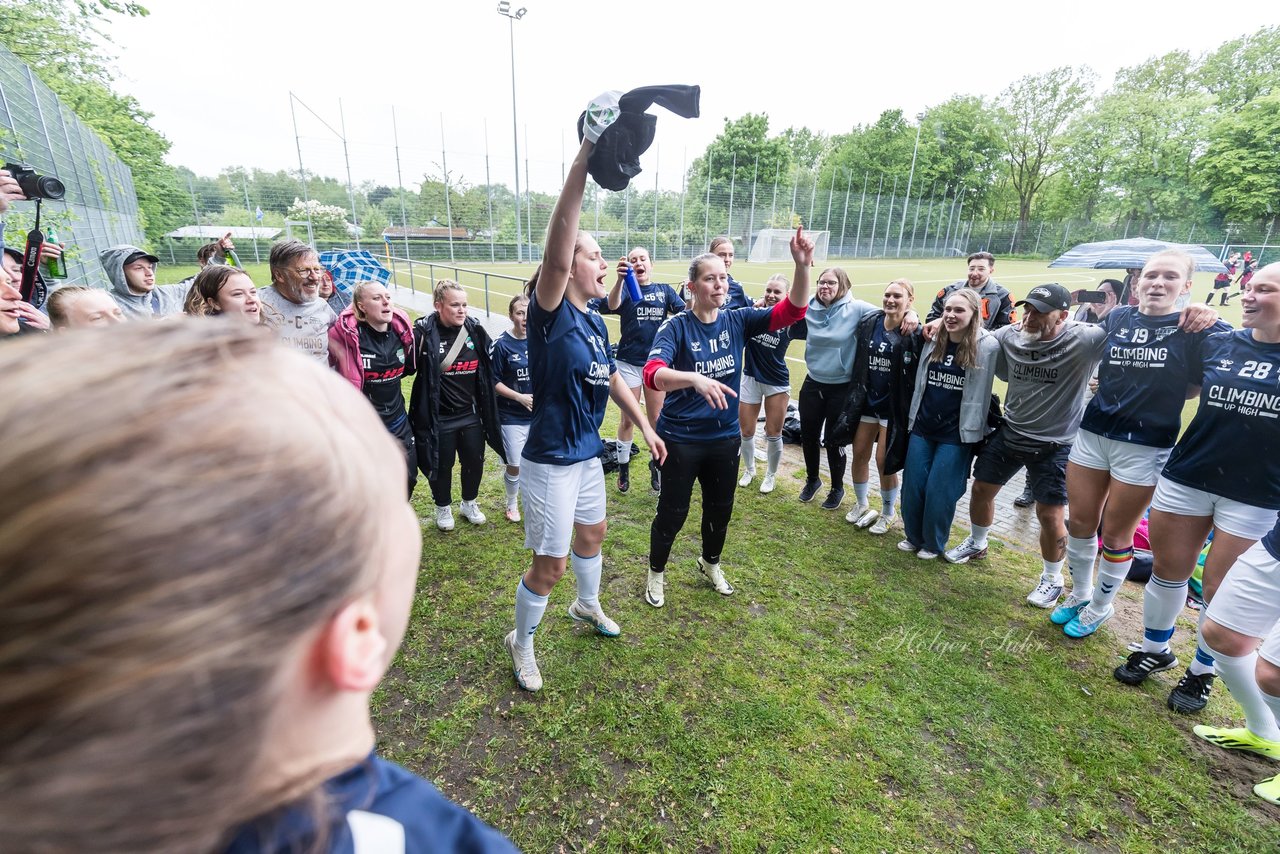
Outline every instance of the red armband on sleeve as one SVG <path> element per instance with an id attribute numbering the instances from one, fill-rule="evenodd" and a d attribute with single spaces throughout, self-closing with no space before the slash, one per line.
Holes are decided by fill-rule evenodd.
<path id="1" fill-rule="evenodd" d="M 645 365 L 642 371 L 642 378 L 645 386 L 656 391 L 660 391 L 656 385 L 654 378 L 658 370 L 668 366 L 666 362 L 660 359 L 651 359 Z"/>
<path id="2" fill-rule="evenodd" d="M 793 324 L 806 316 L 807 310 L 807 305 L 800 307 L 794 306 L 788 297 L 777 303 L 772 310 L 770 317 L 769 331 L 774 331 Z"/>

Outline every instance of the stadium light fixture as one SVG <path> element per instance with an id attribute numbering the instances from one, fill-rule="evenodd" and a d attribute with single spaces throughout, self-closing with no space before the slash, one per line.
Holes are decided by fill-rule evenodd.
<path id="1" fill-rule="evenodd" d="M 514 49 L 514 22 L 523 18 L 527 11 L 524 6 L 512 11 L 510 0 L 500 0 L 496 12 L 508 18 L 509 26 L 512 88 L 513 133 L 516 215 L 517 261 L 523 261 L 523 242 L 521 225 L 518 138 L 515 60 Z"/>

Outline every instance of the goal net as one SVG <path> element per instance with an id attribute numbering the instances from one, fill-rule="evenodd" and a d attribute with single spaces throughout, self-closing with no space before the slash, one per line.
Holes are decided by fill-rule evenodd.
<path id="1" fill-rule="evenodd" d="M 794 230 L 784 229 L 762 229 L 758 233 L 749 253 L 748 261 L 752 263 L 765 263 L 791 260 L 789 241 L 795 234 Z M 819 264 L 827 261 L 830 231 L 806 231 L 805 234 L 815 243 L 814 261 Z"/>

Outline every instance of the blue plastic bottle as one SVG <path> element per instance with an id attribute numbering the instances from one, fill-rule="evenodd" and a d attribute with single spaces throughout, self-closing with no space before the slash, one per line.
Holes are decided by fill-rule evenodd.
<path id="1" fill-rule="evenodd" d="M 643 296 L 640 287 L 632 269 L 628 266 L 625 276 L 625 281 L 628 293 L 632 301 L 637 303 L 643 300 Z"/>

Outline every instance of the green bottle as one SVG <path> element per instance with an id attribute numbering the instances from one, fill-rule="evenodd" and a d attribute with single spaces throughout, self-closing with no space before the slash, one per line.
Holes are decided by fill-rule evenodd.
<path id="1" fill-rule="evenodd" d="M 67 265 L 64 257 L 60 255 L 56 257 L 49 257 L 44 260 L 44 273 L 46 277 L 58 279 L 68 279 Z M 48 230 L 46 242 L 56 244 L 60 242 L 54 228 Z"/>

